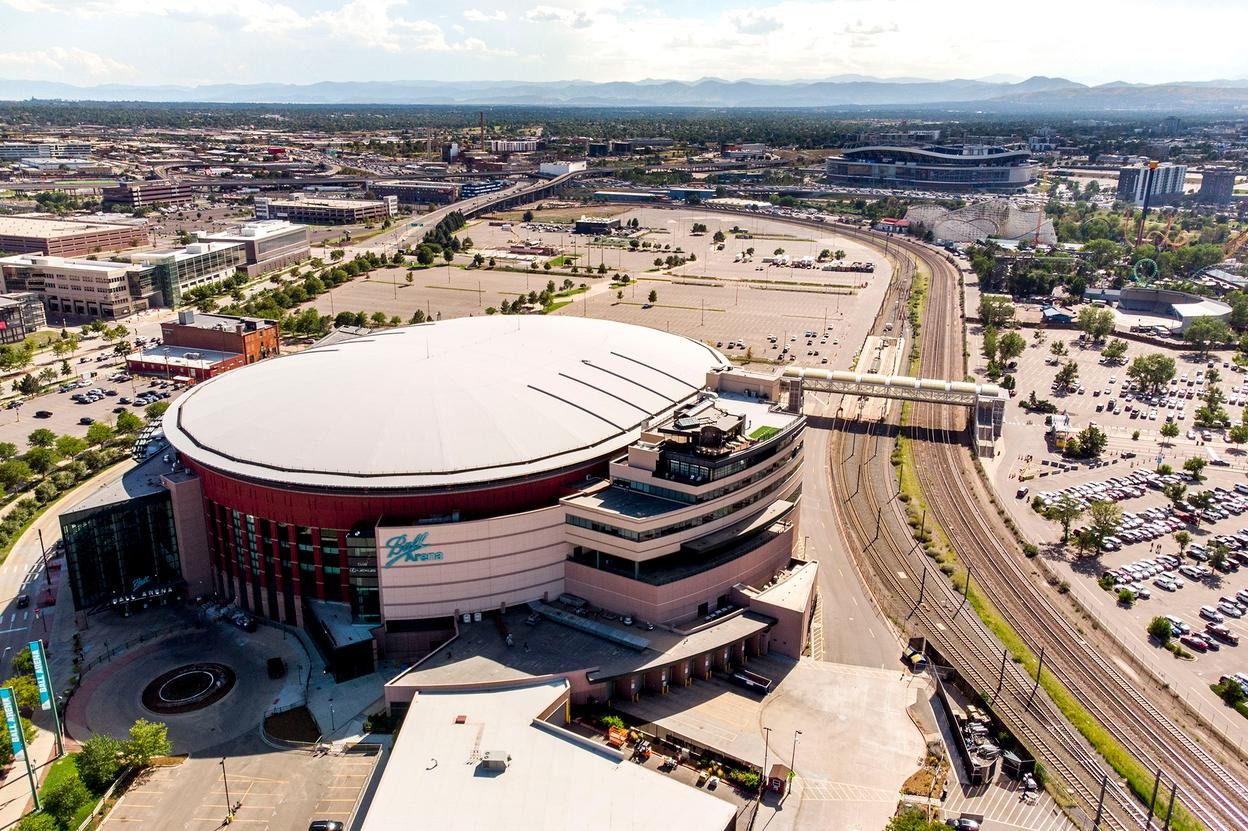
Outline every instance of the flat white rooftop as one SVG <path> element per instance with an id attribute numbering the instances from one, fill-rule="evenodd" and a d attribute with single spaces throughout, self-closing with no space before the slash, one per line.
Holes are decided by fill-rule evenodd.
<path id="1" fill-rule="evenodd" d="M 0 264 L 32 267 L 39 266 L 51 269 L 58 269 L 107 273 L 120 269 L 129 269 L 134 268 L 133 263 L 107 260 L 90 260 L 83 258 L 62 257 L 27 253 L 0 258 Z"/>
<path id="2" fill-rule="evenodd" d="M 733 805 L 626 760 L 623 755 L 536 717 L 551 708 L 568 689 L 565 680 L 496 689 L 453 692 L 420 692 L 414 699 L 364 821 L 361 831 L 385 831 L 417 827 L 452 831 L 492 831 L 496 829 L 541 829 L 545 831 L 650 831 L 663 825 L 675 825 L 684 831 L 724 831 L 735 821 Z M 504 770 L 487 770 L 479 761 L 487 753 L 511 758 Z"/>
<path id="3" fill-rule="evenodd" d="M 64 220 L 8 216 L 0 218 L 0 235 L 51 238 L 66 237 L 102 231 L 124 231 L 132 229 L 125 225 L 88 222 L 77 222 Z"/>

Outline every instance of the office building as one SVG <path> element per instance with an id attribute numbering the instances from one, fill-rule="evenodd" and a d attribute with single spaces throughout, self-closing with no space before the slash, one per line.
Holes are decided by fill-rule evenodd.
<path id="1" fill-rule="evenodd" d="M 1029 160 L 1029 150 L 985 145 L 948 145 L 902 146 L 874 145 L 846 150 L 842 156 L 829 159 L 826 165 L 828 180 L 834 184 L 864 188 L 884 188 L 962 192 L 968 191 L 1015 192 L 1035 183 L 1039 167 Z"/>
<path id="2" fill-rule="evenodd" d="M 0 161 L 11 161 L 29 158 L 81 157 L 90 157 L 93 151 L 91 143 L 73 142 L 6 142 L 0 144 Z"/>
<path id="3" fill-rule="evenodd" d="M 310 247 L 307 227 L 282 220 L 261 220 L 241 223 L 219 232 L 198 232 L 197 239 L 201 242 L 237 243 L 243 246 L 245 254 L 244 271 L 251 277 L 277 270 L 302 262 L 310 258 Z"/>
<path id="4" fill-rule="evenodd" d="M 166 180 L 146 180 L 135 182 L 127 182 L 114 187 L 102 188 L 102 202 L 106 209 L 115 207 L 128 211 L 191 203 L 193 199 L 192 185 Z"/>
<path id="5" fill-rule="evenodd" d="M 379 221 L 396 216 L 398 212 L 398 200 L 396 196 L 385 196 L 378 200 L 370 200 L 308 197 L 297 194 L 283 198 L 256 197 L 254 202 L 256 219 L 285 219 L 290 221 L 320 224 L 358 224 Z"/>
<path id="6" fill-rule="evenodd" d="M 245 249 L 241 242 L 196 242 L 181 248 L 138 253 L 132 258 L 135 262 L 151 268 L 150 305 L 175 308 L 183 303 L 183 294 L 194 288 L 218 283 L 231 276 L 245 264 Z"/>
<path id="7" fill-rule="evenodd" d="M 1233 199 L 1236 179 L 1236 169 L 1218 166 L 1205 167 L 1202 173 L 1201 185 L 1197 195 L 1197 201 L 1202 204 L 1223 205 L 1229 205 Z"/>
<path id="8" fill-rule="evenodd" d="M 621 228 L 621 220 L 617 217 L 604 217 L 582 216 L 574 222 L 573 234 L 608 235 Z"/>
<path id="9" fill-rule="evenodd" d="M 133 297 L 130 290 L 131 276 L 141 268 L 126 262 L 25 254 L 0 258 L 0 275 L 3 279 L 4 291 L 30 293 L 40 298 L 45 307 L 47 318 L 64 323 L 66 317 L 86 317 L 113 320 L 129 316 L 148 307 L 146 303 Z"/>
<path id="10" fill-rule="evenodd" d="M 226 353 L 242 354 L 248 365 L 280 353 L 280 340 L 277 321 L 264 319 L 203 313 L 188 309 L 179 311 L 177 320 L 161 324 L 162 345 L 211 350 Z"/>
<path id="11" fill-rule="evenodd" d="M 0 343 L 21 343 L 26 337 L 47 325 L 46 316 L 42 299 L 35 292 L 15 292 L 8 294 L 0 294 Z"/>
<path id="12" fill-rule="evenodd" d="M 0 251 L 19 253 L 35 253 L 67 257 L 95 254 L 148 244 L 148 232 L 144 226 L 20 216 L 1 216 L 0 221 Z"/>
<path id="13" fill-rule="evenodd" d="M 1166 163 L 1149 163 L 1120 168 L 1116 198 L 1120 201 L 1143 206 L 1147 186 L 1150 193 L 1150 205 L 1156 205 L 1176 202 L 1183 196 L 1187 166 Z M 1151 164 L 1156 164 L 1156 168 L 1152 171 L 1151 185 L 1147 185 L 1149 181 L 1149 168 Z"/>
<path id="14" fill-rule="evenodd" d="M 457 201 L 460 197 L 460 184 L 455 182 L 433 181 L 390 180 L 371 183 L 370 190 L 379 197 L 395 196 L 400 204 L 411 205 L 436 204 L 447 204 Z"/>

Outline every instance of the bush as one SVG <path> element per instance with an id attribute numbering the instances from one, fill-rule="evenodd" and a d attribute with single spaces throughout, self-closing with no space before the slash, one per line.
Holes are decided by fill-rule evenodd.
<path id="1" fill-rule="evenodd" d="M 619 729 L 624 729 L 626 726 L 624 722 L 620 717 L 613 715 L 605 715 L 600 718 L 599 721 L 600 726 L 608 729 L 613 727 Z"/>
<path id="2" fill-rule="evenodd" d="M 26 815 L 17 826 L 17 831 L 59 831 L 59 825 L 56 819 L 50 814 L 42 812 L 33 813 Z"/>
<path id="3" fill-rule="evenodd" d="M 1115 581 L 1113 577 L 1109 575 L 1104 575 L 1098 579 L 1098 584 L 1103 589 L 1107 591 L 1112 590 L 1115 584 Z"/>
<path id="4" fill-rule="evenodd" d="M 731 769 L 727 771 L 727 779 L 733 783 L 748 791 L 757 791 L 761 784 L 762 778 L 757 772 L 737 769 Z"/>
<path id="5" fill-rule="evenodd" d="M 1027 558 L 1033 558 L 1039 555 L 1039 549 L 1034 543 L 1025 543 L 1022 547 L 1022 551 Z"/>
<path id="6" fill-rule="evenodd" d="M 1168 620 L 1162 616 L 1157 616 L 1152 619 L 1147 627 L 1147 631 L 1150 636 L 1154 638 L 1163 646 L 1168 644 L 1173 635 L 1172 627 Z"/>
<path id="7" fill-rule="evenodd" d="M 76 776 L 70 776 L 52 785 L 42 795 L 44 813 L 53 816 L 62 827 L 68 827 L 79 806 L 90 799 L 90 794 L 81 780 Z"/>
<path id="8" fill-rule="evenodd" d="M 116 779 L 121 767 L 120 757 L 123 751 L 122 742 L 106 734 L 101 733 L 94 735 L 82 744 L 81 752 L 73 757 L 78 776 L 89 789 L 96 793 L 101 793 Z"/>

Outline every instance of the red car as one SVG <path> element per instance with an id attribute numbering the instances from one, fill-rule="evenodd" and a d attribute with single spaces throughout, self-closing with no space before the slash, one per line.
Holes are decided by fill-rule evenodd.
<path id="1" fill-rule="evenodd" d="M 1207 652 L 1209 648 L 1207 642 L 1196 633 L 1192 633 L 1184 635 L 1179 639 L 1182 644 L 1198 652 L 1203 653 Z"/>
<path id="2" fill-rule="evenodd" d="M 1239 636 L 1223 625 L 1219 624 L 1208 624 L 1205 631 L 1210 635 L 1230 645 L 1238 645 L 1239 641 Z"/>

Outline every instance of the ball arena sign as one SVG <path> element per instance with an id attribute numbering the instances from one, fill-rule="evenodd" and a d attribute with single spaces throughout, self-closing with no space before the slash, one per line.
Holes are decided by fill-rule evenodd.
<path id="1" fill-rule="evenodd" d="M 406 534 L 401 534 L 388 538 L 384 545 L 384 568 L 390 568 L 394 566 L 437 561 L 443 560 L 443 551 L 425 551 L 428 534 L 423 532 L 410 539 Z"/>

